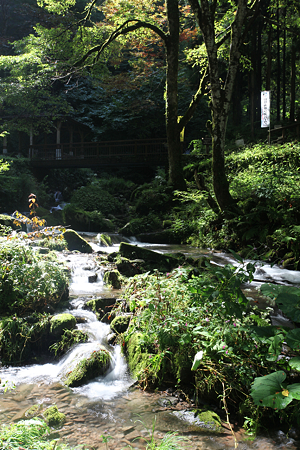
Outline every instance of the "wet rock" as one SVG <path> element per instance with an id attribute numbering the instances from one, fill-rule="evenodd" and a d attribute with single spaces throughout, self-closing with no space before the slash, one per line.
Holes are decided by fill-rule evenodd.
<path id="1" fill-rule="evenodd" d="M 116 263 L 118 271 L 123 275 L 127 277 L 131 277 L 135 275 L 140 274 L 143 272 L 142 267 L 145 262 L 144 260 L 135 260 L 131 261 L 125 258 L 121 258 L 121 262 Z"/>
<path id="2" fill-rule="evenodd" d="M 96 282 L 98 278 L 98 274 L 96 272 L 95 274 L 88 276 L 88 282 L 90 283 L 94 283 Z"/>
<path id="3" fill-rule="evenodd" d="M 83 309 L 87 309 L 91 310 L 96 313 L 96 314 L 101 321 L 104 318 L 109 316 L 116 302 L 116 298 L 110 297 L 108 298 L 100 298 L 92 299 L 87 301 Z"/>
<path id="4" fill-rule="evenodd" d="M 66 418 L 65 414 L 59 412 L 59 411 L 56 405 L 53 405 L 45 410 L 43 413 L 43 417 L 46 423 L 50 426 L 60 426 L 65 422 Z"/>
<path id="5" fill-rule="evenodd" d="M 71 251 L 76 250 L 82 253 L 91 253 L 93 252 L 92 248 L 89 243 L 73 230 L 66 230 L 63 234 L 63 236 L 67 243 L 68 249 L 69 250 Z"/>
<path id="6" fill-rule="evenodd" d="M 120 334 L 120 333 L 124 333 L 127 329 L 129 325 L 131 317 L 131 315 L 123 315 L 121 316 L 116 316 L 112 321 L 110 325 L 111 329 L 117 333 Z"/>
<path id="7" fill-rule="evenodd" d="M 121 287 L 121 280 L 122 280 L 120 272 L 117 270 L 113 270 L 105 272 L 103 280 L 105 284 L 112 286 L 115 289 L 120 289 Z"/>
<path id="8" fill-rule="evenodd" d="M 75 367 L 74 369 L 67 374 L 64 384 L 69 387 L 75 387 L 80 386 L 84 384 L 90 380 L 98 376 L 104 375 L 108 371 L 110 364 L 111 358 L 110 354 L 103 346 L 99 346 L 99 350 L 95 351 L 87 358 L 82 359 Z"/>
<path id="9" fill-rule="evenodd" d="M 117 334 L 116 333 L 112 333 L 108 335 L 107 339 L 107 343 L 110 345 L 114 346 L 116 342 L 117 336 Z"/>
<path id="10" fill-rule="evenodd" d="M 99 244 L 104 246 L 108 247 L 112 245 L 111 237 L 109 235 L 101 233 L 103 234 L 97 234 L 97 239 L 99 242 Z"/>
<path id="11" fill-rule="evenodd" d="M 195 410 L 193 411 L 183 410 L 181 411 L 175 411 L 174 414 L 177 417 L 181 419 L 194 427 L 202 429 L 210 430 L 212 432 L 219 432 L 221 429 L 222 423 L 220 418 L 216 412 L 208 410 Z"/>
<path id="12" fill-rule="evenodd" d="M 151 250 L 132 245 L 127 243 L 121 242 L 119 250 L 120 255 L 125 258 L 132 260 L 136 260 L 137 259 L 145 261 L 144 270 L 155 269 L 162 271 L 166 271 L 171 270 L 180 265 L 178 259 L 172 256 L 168 255 L 164 255 L 160 253 L 152 251 Z"/>
<path id="13" fill-rule="evenodd" d="M 42 405 L 40 404 L 37 404 L 33 405 L 25 411 L 24 416 L 26 419 L 30 419 L 37 416 L 42 408 Z"/>
<path id="14" fill-rule="evenodd" d="M 58 338 L 61 337 L 65 329 L 71 330 L 75 328 L 76 324 L 76 319 L 73 315 L 66 313 L 68 314 L 59 314 L 55 316 L 52 317 L 50 321 L 50 334 L 54 337 Z"/>
<path id="15" fill-rule="evenodd" d="M 159 406 L 164 407 L 169 407 L 177 405 L 178 401 L 179 401 L 178 398 L 174 397 L 163 397 L 159 399 L 157 403 L 158 403 Z"/>

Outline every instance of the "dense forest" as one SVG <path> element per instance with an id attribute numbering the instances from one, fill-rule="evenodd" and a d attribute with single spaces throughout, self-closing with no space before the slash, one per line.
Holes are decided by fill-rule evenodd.
<path id="1" fill-rule="evenodd" d="M 110 232 L 125 237 L 135 236 L 141 243 L 184 244 L 217 252 L 229 251 L 239 266 L 210 264 L 209 258 L 191 258 L 179 253 L 151 263 L 151 255 L 121 243 L 119 252 L 95 257 L 98 265 L 113 273 L 117 289 L 124 288 L 123 303 L 116 304 L 106 321 L 119 320 L 114 343 L 121 344 L 130 369 L 143 389 L 156 389 L 168 382 L 187 398 L 202 398 L 214 404 L 222 403 L 223 419 L 230 424 L 229 415 L 253 437 L 263 428 L 280 427 L 287 433 L 299 427 L 300 293 L 298 286 L 262 285 L 259 291 L 260 301 L 248 298 L 241 287 L 255 278 L 255 260 L 284 269 L 299 270 L 300 214 L 299 174 L 300 160 L 299 128 L 300 6 L 298 0 L 140 0 L 0 0 L 0 134 L 3 150 L 0 162 L 0 258 L 3 263 L 0 274 L 0 354 L 3 365 L 23 364 L 34 352 L 45 351 L 48 358 L 63 354 L 73 345 L 87 338 L 75 328 L 76 320 L 72 316 L 69 332 L 54 338 L 51 329 L 55 308 L 68 303 L 68 274 L 52 250 L 75 250 L 67 240 L 72 227 L 76 231 L 102 233 L 103 244 L 110 242 Z M 163 165 L 34 169 L 28 150 L 57 143 L 58 135 L 61 143 L 123 141 L 162 138 L 166 143 L 168 165 Z M 261 91 L 271 91 L 270 128 L 261 126 Z M 43 258 L 22 244 L 29 238 L 52 251 Z M 290 327 L 274 326 L 269 313 L 281 309 Z M 62 192 L 62 207 L 55 208 L 54 191 Z M 11 332 L 17 338 L 15 345 L 10 342 Z M 91 310 L 98 314 L 94 299 Z"/>

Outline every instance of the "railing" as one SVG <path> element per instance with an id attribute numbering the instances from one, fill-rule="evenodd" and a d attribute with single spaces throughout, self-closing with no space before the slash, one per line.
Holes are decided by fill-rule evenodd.
<path id="1" fill-rule="evenodd" d="M 29 157 L 34 165 L 50 165 L 46 163 L 56 162 L 60 166 L 60 162 L 70 163 L 70 165 L 86 165 L 90 162 L 101 164 L 109 164 L 114 165 L 121 164 L 138 164 L 165 161 L 167 158 L 167 147 L 165 138 L 144 140 L 118 141 L 96 142 L 88 142 L 31 146 L 29 150 Z"/>

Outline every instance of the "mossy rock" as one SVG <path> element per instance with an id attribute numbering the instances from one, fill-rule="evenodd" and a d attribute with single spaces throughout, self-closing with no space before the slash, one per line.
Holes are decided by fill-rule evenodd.
<path id="1" fill-rule="evenodd" d="M 120 272 L 117 270 L 112 270 L 110 271 L 105 272 L 103 279 L 104 283 L 110 286 L 115 289 L 121 289 L 122 279 Z"/>
<path id="2" fill-rule="evenodd" d="M 148 350 L 144 348 L 142 342 L 144 341 L 143 334 L 137 332 L 132 335 L 129 340 L 126 347 L 126 353 L 128 365 L 131 372 L 134 377 L 140 378 L 144 376 L 145 372 L 149 365 L 149 360 L 152 355 L 148 351 Z M 147 374 L 149 382 L 151 374 L 148 370 Z"/>
<path id="3" fill-rule="evenodd" d="M 147 270 L 156 269 L 163 272 L 172 270 L 179 265 L 178 259 L 177 259 L 170 255 L 164 255 L 160 253 L 143 248 L 133 245 L 127 243 L 121 242 L 119 252 L 121 256 L 131 260 L 139 259 L 145 261 L 145 267 Z"/>
<path id="4" fill-rule="evenodd" d="M 219 416 L 216 412 L 209 410 L 196 410 L 195 415 L 197 419 L 197 423 L 198 423 L 200 422 L 200 426 L 207 429 L 218 432 L 221 430 L 222 423 L 221 420 Z"/>
<path id="5" fill-rule="evenodd" d="M 45 410 L 43 413 L 43 417 L 46 423 L 51 427 L 55 427 L 60 426 L 65 422 L 66 418 L 65 414 L 59 412 L 59 411 L 56 405 L 53 405 Z"/>
<path id="6" fill-rule="evenodd" d="M 84 308 L 87 309 L 92 310 L 96 315 L 98 319 L 98 320 L 102 320 L 106 316 L 106 320 L 103 321 L 108 322 L 109 322 L 108 317 L 112 316 L 112 311 L 114 306 L 116 302 L 116 298 L 111 297 L 113 298 L 102 298 L 92 299 L 87 301 Z"/>
<path id="7" fill-rule="evenodd" d="M 131 261 L 126 258 L 120 257 L 119 257 L 117 262 L 116 265 L 118 270 L 123 276 L 127 277 L 131 277 L 135 275 L 143 273 L 143 266 L 146 262 L 143 260 L 135 260 Z"/>
<path id="8" fill-rule="evenodd" d="M 213 434 L 217 434 L 221 431 L 222 423 L 220 418 L 216 412 L 210 410 L 202 409 L 200 410 L 196 410 L 192 411 L 186 410 L 176 411 L 174 414 L 179 418 L 184 421 L 193 426 L 195 432 L 196 431 L 204 430 Z"/>
<path id="9" fill-rule="evenodd" d="M 98 241 L 99 239 L 100 244 L 105 246 L 108 247 L 112 245 L 112 241 L 110 236 L 106 234 L 102 234 L 104 233 L 97 235 Z"/>
<path id="10" fill-rule="evenodd" d="M 76 250 L 82 253 L 91 253 L 94 251 L 93 250 L 89 243 L 73 230 L 66 230 L 63 234 L 63 236 L 66 242 L 67 242 L 68 250 L 72 251 Z"/>
<path id="11" fill-rule="evenodd" d="M 121 316 L 116 316 L 112 321 L 110 325 L 111 329 L 115 332 L 119 334 L 124 333 L 127 329 L 129 325 L 131 317 L 130 315 L 125 315 Z"/>
<path id="12" fill-rule="evenodd" d="M 65 329 L 72 330 L 75 328 L 76 324 L 76 318 L 72 315 L 68 313 L 63 313 L 65 314 L 59 314 L 52 317 L 50 321 L 50 334 L 55 337 L 61 337 Z"/>
<path id="13" fill-rule="evenodd" d="M 25 411 L 24 416 L 25 419 L 30 419 L 34 417 L 38 416 L 42 408 L 42 405 L 40 404 L 36 404 L 34 405 L 33 405 Z"/>
<path id="14" fill-rule="evenodd" d="M 94 351 L 89 357 L 84 359 L 79 362 L 73 370 L 68 373 L 66 378 L 64 384 L 69 387 L 75 387 L 80 386 L 84 384 L 90 380 L 94 378 L 105 374 L 108 370 L 110 366 L 111 357 L 109 352 L 102 346 L 99 346 L 99 350 Z"/>

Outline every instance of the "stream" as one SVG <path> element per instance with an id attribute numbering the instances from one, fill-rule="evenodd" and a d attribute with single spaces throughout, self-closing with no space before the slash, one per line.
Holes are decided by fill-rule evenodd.
<path id="1" fill-rule="evenodd" d="M 85 301 L 95 297 L 121 298 L 122 291 L 110 289 L 104 286 L 100 270 L 96 283 L 88 283 L 88 276 L 95 273 L 96 266 L 93 255 L 64 252 L 59 256 L 68 262 L 72 275 L 70 286 L 70 308 L 65 312 L 69 312 L 78 318 L 78 328 L 87 333 L 89 337 L 87 342 L 74 347 L 56 363 L 51 363 L 18 367 L 1 368 L 0 375 L 2 382 L 7 380 L 16 385 L 15 389 L 0 393 L 0 423 L 9 423 L 22 419 L 30 406 L 40 404 L 41 410 L 56 403 L 59 410 L 66 415 L 66 422 L 61 429 L 53 431 L 52 438 L 59 437 L 72 446 L 84 445 L 91 450 L 107 449 L 100 435 L 111 435 L 107 448 L 117 450 L 125 449 L 129 444 L 134 449 L 145 449 L 149 435 L 155 420 L 154 436 L 159 439 L 166 433 L 175 431 L 189 439 L 185 447 L 193 450 L 234 449 L 234 440 L 228 427 L 224 426 L 222 433 L 216 435 L 198 427 L 184 400 L 169 392 L 144 392 L 137 388 L 127 369 L 126 363 L 119 346 L 111 347 L 107 342 L 110 332 L 109 325 L 97 321 L 95 314 L 84 309 Z M 88 355 L 100 345 L 104 345 L 112 353 L 112 369 L 106 376 L 100 377 L 79 388 L 65 388 L 60 381 L 61 377 L 74 366 L 78 359 Z M 300 284 L 300 272 L 284 270 L 276 266 L 258 264 L 254 282 L 244 287 L 248 297 L 259 299 L 257 289 L 261 283 L 273 281 L 279 283 Z M 286 437 L 280 429 L 269 436 L 260 436 L 253 441 L 245 440 L 244 430 L 235 429 L 236 437 L 239 443 L 238 448 L 242 450 L 253 449 L 267 450 L 300 448 L 300 444 L 291 437 Z M 216 264 L 237 263 L 231 256 L 218 252 L 211 252 L 184 246 L 157 245 L 142 243 L 131 240 L 132 243 L 160 252 L 181 252 L 194 257 L 205 255 L 210 256 Z M 114 244 L 109 248 L 99 247 L 95 233 L 84 233 L 83 237 L 89 240 L 95 251 L 100 250 L 110 252 L 118 250 L 120 236 L 112 236 Z M 277 316 L 273 318 L 280 323 L 286 318 Z"/>

